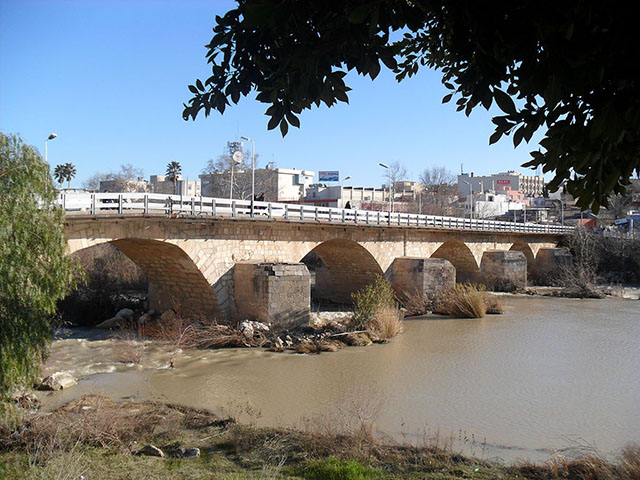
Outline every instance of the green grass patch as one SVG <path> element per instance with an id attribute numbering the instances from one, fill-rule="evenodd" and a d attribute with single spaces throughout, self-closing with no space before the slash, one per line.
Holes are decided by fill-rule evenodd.
<path id="1" fill-rule="evenodd" d="M 367 467 L 355 460 L 344 460 L 333 457 L 329 458 L 310 462 L 307 466 L 297 470 L 296 474 L 300 475 L 306 479 L 313 480 L 356 480 L 379 479 L 384 477 L 384 473 L 378 470 Z"/>

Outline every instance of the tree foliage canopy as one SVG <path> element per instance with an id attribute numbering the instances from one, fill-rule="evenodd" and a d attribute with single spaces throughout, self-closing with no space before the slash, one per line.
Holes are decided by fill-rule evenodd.
<path id="1" fill-rule="evenodd" d="M 188 87 L 193 96 L 186 105 L 182 117 L 195 119 L 202 109 L 207 116 L 213 109 L 223 113 L 227 106 L 256 90 L 258 100 L 267 104 L 268 129 L 279 127 L 284 136 L 290 126 L 299 127 L 298 114 L 314 105 L 348 102 L 348 88 L 343 79 L 349 70 L 374 79 L 383 67 L 393 70 L 399 82 L 424 67 L 439 69 L 444 85 L 452 92 L 443 98 L 444 103 L 456 98 L 457 109 L 469 115 L 479 104 L 488 110 L 494 102 L 504 114 L 494 117 L 495 130 L 489 143 L 497 142 L 503 135 L 512 135 L 514 146 L 529 140 L 539 128 L 546 133 L 524 167 L 542 166 L 545 172 L 555 171 L 550 190 L 556 190 L 567 179 L 566 188 L 584 208 L 590 206 L 597 211 L 611 192 L 623 193 L 633 172 L 640 173 L 640 98 L 636 61 L 640 48 L 636 38 L 636 19 L 630 3 L 587 2 L 506 1 L 352 0 L 238 0 L 238 6 L 217 19 L 206 55 L 213 75 Z"/>
<path id="2" fill-rule="evenodd" d="M 40 364 L 47 354 L 51 334 L 50 315 L 56 310 L 56 302 L 66 294 L 74 282 L 77 270 L 71 259 L 65 255 L 66 245 L 63 233 L 63 211 L 54 205 L 56 191 L 47 165 L 33 148 L 23 143 L 18 137 L 0 134 L 0 242 L 0 399 L 4 398 L 16 384 L 36 380 Z"/>

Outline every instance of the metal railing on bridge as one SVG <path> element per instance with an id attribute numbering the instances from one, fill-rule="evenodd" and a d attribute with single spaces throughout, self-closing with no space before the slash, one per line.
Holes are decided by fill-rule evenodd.
<path id="1" fill-rule="evenodd" d="M 573 227 L 530 223 L 522 223 L 393 212 L 322 207 L 302 204 L 292 204 L 254 201 L 244 200 L 145 193 L 61 193 L 58 197 L 58 202 L 69 216 L 85 215 L 92 216 L 142 216 L 195 217 L 225 218 L 257 220 L 275 220 L 292 222 L 321 223 L 340 225 L 410 227 L 436 229 L 526 233 L 561 234 L 571 231 Z"/>

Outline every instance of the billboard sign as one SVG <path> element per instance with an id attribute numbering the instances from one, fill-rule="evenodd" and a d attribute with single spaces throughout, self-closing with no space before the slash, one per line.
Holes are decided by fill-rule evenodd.
<path id="1" fill-rule="evenodd" d="M 495 182 L 499 185 L 508 185 L 510 184 L 510 180 L 498 180 Z"/>
<path id="2" fill-rule="evenodd" d="M 318 174 L 319 175 L 318 180 L 321 182 L 338 182 L 339 180 L 339 171 L 319 171 Z"/>

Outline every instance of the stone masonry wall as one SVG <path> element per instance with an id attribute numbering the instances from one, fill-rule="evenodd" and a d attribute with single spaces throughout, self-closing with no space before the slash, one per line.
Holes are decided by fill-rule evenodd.
<path id="1" fill-rule="evenodd" d="M 234 266 L 234 292 L 236 308 L 238 319 L 246 318 L 283 325 L 296 324 L 305 324 L 309 322 L 310 302 L 310 275 L 305 264 L 239 263 Z"/>
<path id="2" fill-rule="evenodd" d="M 484 283 L 491 288 L 500 288 L 500 286 L 508 287 L 513 286 L 524 288 L 527 284 L 527 263 L 525 255 L 520 251 L 503 251 L 493 250 L 484 253 L 481 264 L 481 271 Z"/>
<path id="3" fill-rule="evenodd" d="M 395 259 L 392 266 L 392 277 L 391 282 L 396 295 L 401 299 L 408 295 L 416 293 L 422 296 L 426 296 L 433 297 L 439 292 L 456 283 L 456 269 L 447 259 L 430 258 L 400 257 Z"/>

